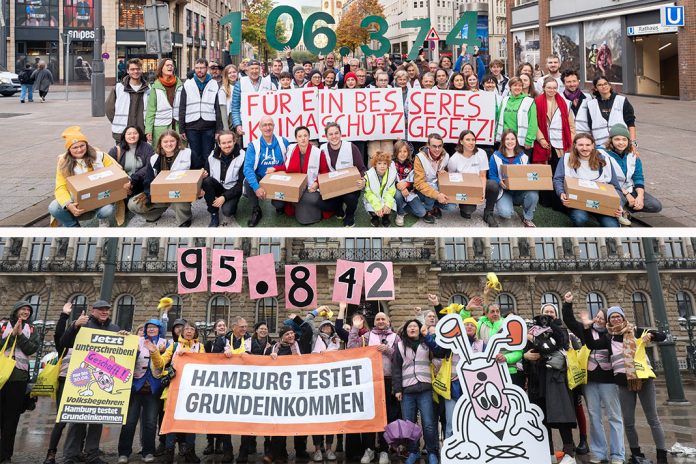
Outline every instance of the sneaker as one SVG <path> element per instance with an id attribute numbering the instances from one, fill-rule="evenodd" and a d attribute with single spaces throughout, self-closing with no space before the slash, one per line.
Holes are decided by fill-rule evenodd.
<path id="1" fill-rule="evenodd" d="M 20 100 L 20 103 L 25 103 L 25 101 L 24 100 Z M 3 460 L 3 462 L 4 462 L 4 461 Z"/>
<path id="2" fill-rule="evenodd" d="M 151 463 L 155 461 L 155 456 L 152 454 L 148 454 L 141 460 L 146 463 Z"/>
<path id="3" fill-rule="evenodd" d="M 355 222 L 354 218 L 351 218 L 345 217 L 343 220 L 344 227 L 349 228 L 355 227 Z"/>
<path id="4" fill-rule="evenodd" d="M 126 464 L 130 461 L 129 460 L 128 456 L 121 455 L 123 456 L 119 456 L 118 460 L 118 464 Z"/>
<path id="5" fill-rule="evenodd" d="M 442 210 L 438 207 L 434 207 L 432 211 L 434 216 L 438 219 L 441 219 L 442 217 Z"/>
<path id="6" fill-rule="evenodd" d="M 576 462 L 575 458 L 567 454 L 563 457 L 563 459 L 558 463 L 561 464 L 576 464 Z"/>
<path id="7" fill-rule="evenodd" d="M 210 222 L 208 227 L 210 228 L 214 228 L 219 227 L 220 222 L 219 219 L 219 213 L 211 213 L 210 215 L 211 217 Z M 210 454 L 214 454 L 212 453 L 207 453 Z M 206 447 L 207 451 L 208 447 Z"/>
<path id="8" fill-rule="evenodd" d="M 621 225 L 626 226 L 631 226 L 632 223 L 629 217 L 629 213 L 625 210 L 622 215 L 617 218 L 618 221 Z"/>
<path id="9" fill-rule="evenodd" d="M 390 464 L 390 460 L 389 455 L 387 452 L 380 452 L 379 457 L 379 464 Z"/>
<path id="10" fill-rule="evenodd" d="M 395 221 L 396 226 L 401 227 L 405 226 L 404 225 L 404 221 L 405 215 L 401 215 L 397 214 Z"/>
<path id="11" fill-rule="evenodd" d="M 594 458 L 591 458 L 589 461 L 590 464 L 601 464 L 607 461 L 603 460 Z M 612 461 L 612 464 L 615 464 L 615 461 Z M 623 461 L 621 461 L 621 464 L 623 464 Z"/>
<path id="12" fill-rule="evenodd" d="M 522 222 L 525 228 L 526 227 L 531 228 L 535 228 L 536 226 L 531 220 L 523 219 Z"/>
<path id="13" fill-rule="evenodd" d="M 330 461 L 335 461 L 337 458 L 335 452 L 330 449 L 329 448 L 326 452 L 326 459 Z"/>
<path id="14" fill-rule="evenodd" d="M 46 101 L 45 97 L 41 97 L 41 102 L 45 102 Z"/>
<path id="15" fill-rule="evenodd" d="M 624 464 L 624 461 L 623 460 L 615 459 L 616 460 L 611 460 L 610 463 L 613 464 Z"/>
<path id="16" fill-rule="evenodd" d="M 312 456 L 312 460 L 315 462 L 323 462 L 323 455 L 321 450 L 316 450 Z"/>
<path id="17" fill-rule="evenodd" d="M 434 224 L 435 222 L 435 218 L 430 211 L 427 214 L 420 219 L 425 223 L 430 224 Z"/>
<path id="18" fill-rule="evenodd" d="M 337 219 L 342 220 L 345 218 L 345 212 L 342 208 L 338 210 L 337 210 L 335 214 L 335 215 Z"/>
<path id="19" fill-rule="evenodd" d="M 263 215 L 262 212 L 261 208 L 255 208 L 252 212 L 250 218 L 247 223 L 248 227 L 255 227 L 261 220 Z"/>
<path id="20" fill-rule="evenodd" d="M 414 464 L 418 461 L 420 457 L 420 453 L 409 453 L 409 455 L 405 462 L 405 464 Z"/>
<path id="21" fill-rule="evenodd" d="M 375 453 L 372 449 L 368 448 L 367 448 L 363 456 L 360 461 L 361 464 L 368 464 L 372 462 L 373 461 L 375 457 Z"/>
<path id="22" fill-rule="evenodd" d="M 379 227 L 381 222 L 379 217 L 377 216 L 373 216 L 370 221 L 372 226 L 375 227 Z"/>
<path id="23" fill-rule="evenodd" d="M 390 227 L 391 225 L 391 221 L 389 215 L 387 215 L 382 217 L 381 224 L 384 227 Z"/>

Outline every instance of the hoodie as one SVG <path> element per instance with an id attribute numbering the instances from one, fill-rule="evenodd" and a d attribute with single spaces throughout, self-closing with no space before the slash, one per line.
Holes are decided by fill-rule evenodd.
<path id="1" fill-rule="evenodd" d="M 24 323 L 22 332 L 16 337 L 10 334 L 18 320 L 17 313 L 21 307 L 29 306 L 33 314 L 32 306 L 24 301 L 20 301 L 15 304 L 8 321 L 0 325 L 0 348 L 7 342 L 7 350 L 10 350 L 16 339 L 15 356 L 17 363 L 7 382 L 18 381 L 29 381 L 29 367 L 28 358 L 36 352 L 40 344 L 38 333 L 30 323 Z"/>

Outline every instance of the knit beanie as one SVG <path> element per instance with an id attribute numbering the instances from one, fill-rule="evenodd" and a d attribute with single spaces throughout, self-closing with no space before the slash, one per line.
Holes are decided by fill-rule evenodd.
<path id="1" fill-rule="evenodd" d="M 467 323 L 470 323 L 477 327 L 478 327 L 478 324 L 476 320 L 472 317 L 469 317 L 465 319 L 464 318 L 463 322 L 466 326 Z"/>
<path id="2" fill-rule="evenodd" d="M 613 306 L 607 309 L 607 321 L 610 319 L 613 314 L 620 314 L 625 320 L 625 314 L 622 308 L 618 306 Z"/>
<path id="3" fill-rule="evenodd" d="M 609 137 L 612 138 L 618 136 L 623 136 L 629 139 L 630 139 L 630 134 L 628 128 L 623 124 L 615 124 L 610 128 Z"/>
<path id="4" fill-rule="evenodd" d="M 356 80 L 357 82 L 357 77 L 355 73 L 351 72 L 349 72 L 345 74 L 344 78 L 344 82 L 345 82 L 350 78 L 352 78 Z"/>
<path id="5" fill-rule="evenodd" d="M 295 65 L 293 68 L 293 76 L 298 72 L 300 71 L 304 71 L 304 67 L 300 65 Z"/>
<path id="6" fill-rule="evenodd" d="M 79 142 L 87 142 L 87 138 L 81 131 L 80 126 L 72 126 L 65 129 L 61 135 L 65 140 L 65 148 L 68 149 L 73 145 Z"/>

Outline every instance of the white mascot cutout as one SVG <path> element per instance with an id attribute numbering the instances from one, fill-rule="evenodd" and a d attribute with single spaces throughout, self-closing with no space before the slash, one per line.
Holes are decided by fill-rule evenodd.
<path id="1" fill-rule="evenodd" d="M 532 464 L 549 462 L 549 446 L 546 428 L 542 425 L 543 415 L 539 407 L 530 403 L 525 391 L 512 383 L 506 363 L 497 363 L 494 358 L 502 349 L 513 350 L 524 349 L 527 341 L 527 326 L 519 316 L 511 315 L 504 319 L 500 332 L 491 337 L 484 352 L 480 353 L 473 352 L 459 314 L 450 314 L 441 319 L 436 328 L 437 344 L 459 355 L 460 359 L 456 367 L 463 392 L 456 404 L 453 415 L 453 435 L 444 441 L 441 453 L 441 464 L 480 463 Z"/>

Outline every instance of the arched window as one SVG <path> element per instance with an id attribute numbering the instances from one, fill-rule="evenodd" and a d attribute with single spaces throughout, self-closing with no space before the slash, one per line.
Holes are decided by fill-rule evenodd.
<path id="1" fill-rule="evenodd" d="M 549 292 L 547 292 L 542 294 L 541 301 L 541 305 L 542 307 L 547 304 L 552 304 L 556 306 L 560 311 L 560 301 L 558 297 L 555 293 Z"/>
<path id="2" fill-rule="evenodd" d="M 38 319 L 44 319 L 38 317 L 40 309 L 41 299 L 40 295 L 36 294 L 30 294 L 23 297 L 22 300 L 29 302 L 32 308 L 32 314 L 30 318 L 30 322 L 33 322 Z"/>
<path id="3" fill-rule="evenodd" d="M 496 303 L 499 305 L 501 314 L 506 314 L 512 312 L 513 314 L 516 310 L 516 303 L 515 299 L 511 294 L 507 293 L 500 293 L 496 299 Z"/>
<path id="4" fill-rule="evenodd" d="M 72 304 L 72 308 L 70 318 L 70 320 L 75 320 L 80 317 L 81 314 L 87 310 L 88 306 L 88 301 L 86 295 L 82 294 L 77 294 L 72 297 L 70 301 Z"/>
<path id="5" fill-rule="evenodd" d="M 116 323 L 121 330 L 126 330 L 130 331 L 132 329 L 135 306 L 135 299 L 130 295 L 126 294 L 119 297 L 116 304 Z"/>
<path id="6" fill-rule="evenodd" d="M 645 293 L 641 292 L 634 292 L 632 295 L 632 304 L 634 309 L 635 315 L 635 324 L 640 327 L 648 327 L 652 326 L 652 320 L 651 320 L 649 304 L 648 299 Z"/>
<path id="7" fill-rule="evenodd" d="M 212 298 L 209 302 L 208 307 L 208 313 L 207 322 L 211 323 L 215 323 L 217 320 L 222 319 L 227 323 L 228 321 L 228 316 L 230 305 L 229 299 L 225 296 L 221 295 L 217 295 Z"/>
<path id="8" fill-rule="evenodd" d="M 448 305 L 455 304 L 460 304 L 466 306 L 469 302 L 468 298 L 464 295 L 460 294 L 454 294 L 449 298 L 448 303 Z"/>
<path id="9" fill-rule="evenodd" d="M 172 294 L 171 295 L 165 295 L 173 300 L 172 308 L 168 311 L 168 323 L 167 332 L 170 332 L 172 327 L 175 320 L 181 317 L 182 301 L 178 295 Z"/>
<path id="10" fill-rule="evenodd" d="M 277 316 L 278 302 L 276 297 L 268 297 L 257 300 L 256 307 L 256 312 L 255 323 L 265 321 L 268 327 L 269 333 L 277 333 Z"/>
<path id="11" fill-rule="evenodd" d="M 685 291 L 681 290 L 676 293 L 676 297 L 678 312 L 679 316 L 688 317 L 694 315 L 693 306 L 693 300 L 690 294 Z"/>
<path id="12" fill-rule="evenodd" d="M 588 293 L 586 298 L 587 308 L 593 318 L 599 310 L 606 307 L 606 303 L 604 298 L 601 294 L 597 292 L 592 291 Z"/>

